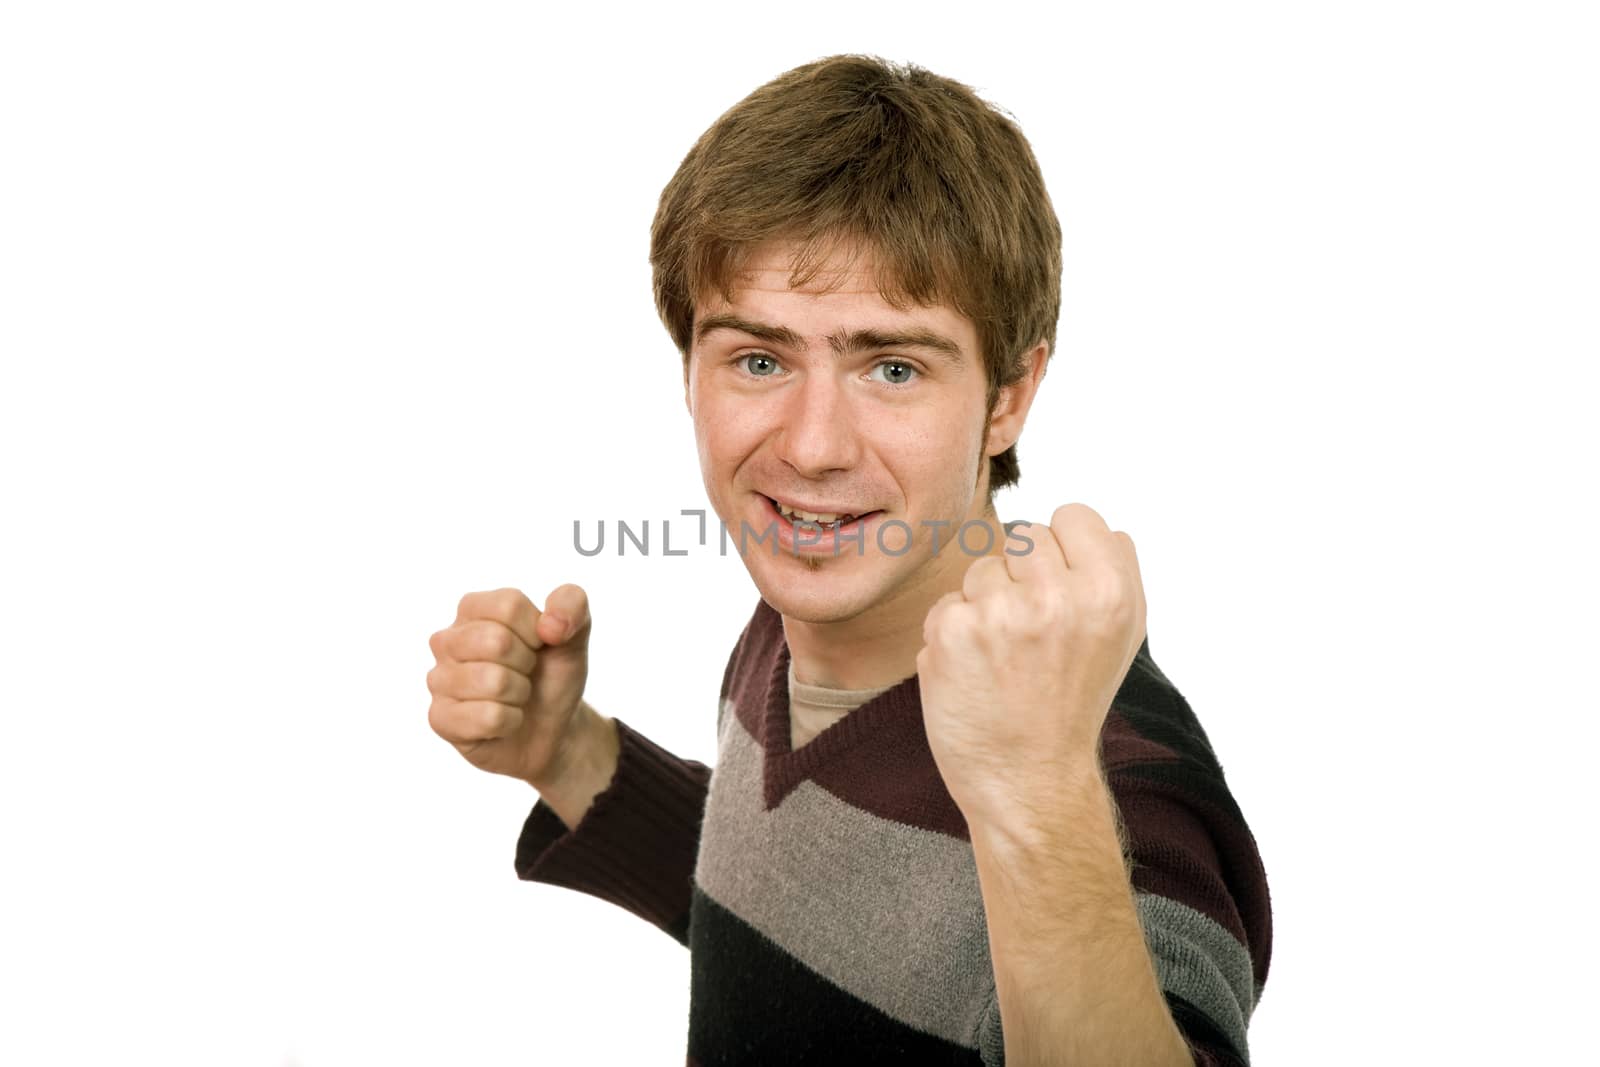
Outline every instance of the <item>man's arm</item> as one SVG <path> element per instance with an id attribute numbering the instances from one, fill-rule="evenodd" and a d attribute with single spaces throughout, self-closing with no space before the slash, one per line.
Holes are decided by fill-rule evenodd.
<path id="1" fill-rule="evenodd" d="M 596 716 L 563 776 L 544 783 L 544 790 L 524 825 L 517 844 L 515 866 L 519 878 L 583 892 L 615 904 L 656 925 L 686 946 L 693 876 L 711 770 L 702 763 L 674 756 L 615 718 Z"/>
<path id="2" fill-rule="evenodd" d="M 585 707 L 584 716 L 594 715 L 582 732 L 568 771 L 560 780 L 547 782 L 518 839 L 515 865 L 519 878 L 581 891 L 611 901 L 658 926 L 686 946 L 694 873 L 712 771 L 702 762 L 680 758 L 650 741 L 618 718 L 608 718 Z M 719 692 L 717 731 L 719 738 L 736 669 L 765 603 L 759 600 L 726 662 Z"/>
<path id="3" fill-rule="evenodd" d="M 1067 504 L 1053 512 L 1050 527 L 1022 522 L 1037 548 L 1020 556 L 983 557 L 966 569 L 961 590 L 947 593 L 928 610 L 918 665 L 927 738 L 944 783 L 968 822 L 989 926 L 999 1011 L 984 1018 L 979 1044 L 993 1060 L 1010 1050 L 1021 1062 L 1172 1063 L 1243 1063 L 1245 1023 L 1265 975 L 1270 946 L 1270 911 L 1260 859 L 1198 720 L 1149 657 L 1143 587 L 1132 539 L 1082 504 Z M 1124 792 L 1133 802 L 1139 833 L 1130 819 L 1132 872 L 1124 868 L 1117 826 Z"/>
<path id="4" fill-rule="evenodd" d="M 1114 806 L 1097 764 L 1088 761 L 1066 777 L 1055 794 L 1036 797 L 1036 807 L 1002 825 L 969 824 L 987 919 L 1007 1063 L 1019 1067 L 1062 1064 L 1190 1065 L 1195 1061 L 1168 1008 L 1145 942 L 1119 840 Z"/>
<path id="5" fill-rule="evenodd" d="M 1102 775 L 1126 863 L 1125 880 L 1107 900 L 1116 916 L 1105 929 L 1117 931 L 1129 893 L 1160 991 L 1195 1063 L 1204 1067 L 1239 1067 L 1249 1062 L 1247 1027 L 1266 980 L 1272 941 L 1270 896 L 1257 845 L 1188 707 L 1147 659 L 1130 677 L 1129 701 L 1109 719 Z M 1063 906 L 1045 898 L 1056 894 L 1042 888 L 1090 860 L 1072 849 L 1098 840 L 1105 848 L 1105 823 L 1094 835 L 1095 813 L 1105 814 L 1097 793 L 1090 792 L 1086 811 L 1074 811 L 1070 798 L 1061 805 L 1064 822 L 1035 837 L 1034 859 L 1006 862 L 1008 837 L 971 827 L 987 911 L 991 896 L 999 906 L 989 920 L 1005 944 L 1008 921 L 1019 928 L 1093 910 L 1089 904 Z M 1012 1020 L 994 1015 L 986 1021 L 985 1045 L 994 1049 L 1013 1045 Z M 1042 887 L 1008 909 L 1000 896 L 1014 883 Z M 1100 851 L 1101 887 L 1112 881 L 1110 852 Z M 1142 737 L 1141 732 L 1162 736 L 1182 752 Z M 996 961 L 997 989 L 1011 966 Z M 1149 711 L 1163 696 L 1171 703 L 1159 713 Z M 1055 958 L 1070 961 L 1079 948 Z M 1070 833 L 1070 841 L 1052 840 Z"/>
<path id="6" fill-rule="evenodd" d="M 588 641 L 593 626 L 584 588 L 569 582 L 553 590 L 542 609 L 514 587 L 469 593 L 459 601 L 455 623 L 429 637 L 436 664 L 428 673 L 430 727 L 478 768 L 526 781 L 541 794 L 518 840 L 515 867 L 519 877 L 589 893 L 631 910 L 686 943 L 693 870 L 711 771 L 704 764 L 679 758 L 597 711 L 582 699 L 588 676 Z"/>

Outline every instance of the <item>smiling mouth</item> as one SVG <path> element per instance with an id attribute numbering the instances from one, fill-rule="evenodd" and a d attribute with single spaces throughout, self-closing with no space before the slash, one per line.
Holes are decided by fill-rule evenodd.
<path id="1" fill-rule="evenodd" d="M 809 526 L 825 530 L 837 530 L 862 518 L 876 514 L 878 509 L 861 513 L 847 513 L 839 512 L 819 513 L 790 508 L 770 497 L 765 498 L 779 516 L 798 526 Z"/>

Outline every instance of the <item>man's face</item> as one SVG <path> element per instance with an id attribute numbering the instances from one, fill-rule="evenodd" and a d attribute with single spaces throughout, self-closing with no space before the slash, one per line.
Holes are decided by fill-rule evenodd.
<path id="1" fill-rule="evenodd" d="M 985 548 L 980 530 L 969 530 L 970 555 L 954 544 L 958 527 L 985 514 L 988 457 L 1012 443 L 985 439 L 985 376 L 974 323 L 947 306 L 894 308 L 878 294 L 867 256 L 847 271 L 842 257 L 834 258 L 805 289 L 790 289 L 789 245 L 770 245 L 751 259 L 730 304 L 714 294 L 698 304 L 685 388 L 706 489 L 736 551 L 746 527 L 744 560 L 763 598 L 783 615 L 814 623 L 845 620 L 881 604 L 919 602 L 921 593 L 968 566 Z M 817 513 L 863 516 L 838 532 L 793 524 L 773 502 Z M 821 291 L 837 275 L 842 284 Z"/>

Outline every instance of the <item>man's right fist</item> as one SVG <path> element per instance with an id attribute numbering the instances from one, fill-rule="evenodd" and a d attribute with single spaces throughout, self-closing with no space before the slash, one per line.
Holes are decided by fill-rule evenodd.
<path id="1" fill-rule="evenodd" d="M 522 779 L 536 787 L 560 777 L 586 685 L 590 617 L 586 593 L 577 585 L 565 584 L 552 591 L 542 612 L 521 591 L 509 588 L 465 594 L 460 601 L 454 624 L 431 635 L 429 644 L 437 662 L 426 677 L 432 700 L 428 715 L 431 728 L 480 769 Z"/>

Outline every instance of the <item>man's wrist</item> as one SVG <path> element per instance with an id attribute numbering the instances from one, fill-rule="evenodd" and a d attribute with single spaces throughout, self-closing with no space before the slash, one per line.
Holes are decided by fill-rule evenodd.
<path id="1" fill-rule="evenodd" d="M 552 772 L 529 782 L 569 828 L 575 828 L 598 794 L 605 790 L 615 775 L 620 751 L 620 740 L 614 720 L 601 714 L 585 702 L 581 702 L 568 725 L 569 734 L 559 749 Z"/>

